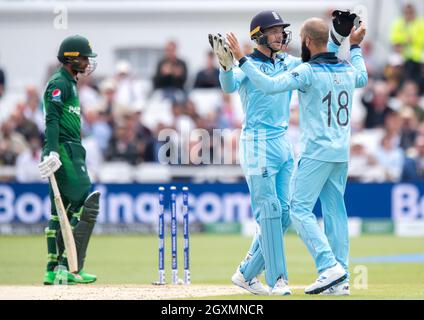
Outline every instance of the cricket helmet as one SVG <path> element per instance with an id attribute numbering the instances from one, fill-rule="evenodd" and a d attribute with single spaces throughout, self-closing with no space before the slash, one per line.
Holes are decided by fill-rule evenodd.
<path id="1" fill-rule="evenodd" d="M 70 64 L 73 70 L 82 73 L 88 74 L 94 71 L 96 64 L 94 58 L 97 57 L 97 54 L 93 52 L 91 46 L 89 42 L 85 37 L 78 35 L 74 35 L 68 37 L 63 40 L 60 46 L 57 57 L 59 61 L 65 64 Z M 88 57 L 90 62 L 88 67 L 86 69 L 82 70 L 80 66 L 80 57 Z"/>
<path id="2" fill-rule="evenodd" d="M 277 26 L 281 26 L 285 28 L 291 25 L 289 23 L 285 23 L 281 17 L 276 11 L 267 10 L 259 13 L 252 18 L 250 26 L 250 38 L 256 42 L 261 45 L 268 45 L 268 41 L 267 37 L 264 33 L 266 29 Z M 287 44 L 291 39 L 291 31 L 283 31 L 283 44 Z"/>

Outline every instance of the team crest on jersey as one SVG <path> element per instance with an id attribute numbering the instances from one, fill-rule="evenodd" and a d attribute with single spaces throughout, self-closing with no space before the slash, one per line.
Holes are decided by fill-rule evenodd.
<path id="1" fill-rule="evenodd" d="M 342 82 L 342 80 L 339 74 L 335 73 L 333 75 L 333 80 L 334 84 L 341 84 Z"/>
<path id="2" fill-rule="evenodd" d="M 59 89 L 54 89 L 52 93 L 52 100 L 55 101 L 60 101 L 61 95 L 61 90 Z"/>

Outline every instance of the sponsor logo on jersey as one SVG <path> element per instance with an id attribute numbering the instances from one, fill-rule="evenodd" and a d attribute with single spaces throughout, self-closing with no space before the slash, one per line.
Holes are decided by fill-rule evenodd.
<path id="1" fill-rule="evenodd" d="M 55 101 L 60 101 L 61 94 L 61 90 L 59 89 L 54 89 L 52 93 L 52 100 Z"/>
<path id="2" fill-rule="evenodd" d="M 69 106 L 69 110 L 68 108 L 69 113 L 73 113 L 79 116 L 80 114 L 80 108 L 79 106 L 73 107 L 75 106 Z"/>

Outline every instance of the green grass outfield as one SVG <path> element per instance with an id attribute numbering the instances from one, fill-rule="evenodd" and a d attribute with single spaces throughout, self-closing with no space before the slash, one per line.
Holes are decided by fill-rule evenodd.
<path id="1" fill-rule="evenodd" d="M 118 236 L 94 236 L 90 245 L 85 271 L 96 273 L 99 278 L 97 285 L 122 284 L 149 284 L 157 279 L 157 237 L 152 235 L 140 235 Z M 250 245 L 250 238 L 236 235 L 217 235 L 195 234 L 190 237 L 191 251 L 191 265 L 192 283 L 197 284 L 230 284 L 231 276 Z M 351 299 L 424 299 L 424 263 L 360 263 L 367 268 L 368 289 L 357 289 L 353 284 L 361 279 L 353 272 L 358 264 L 351 263 Z M 46 246 L 44 236 L 1 236 L 0 241 L 0 285 L 40 285 L 46 261 Z M 400 238 L 392 236 L 363 236 L 351 239 L 351 257 L 358 257 L 424 253 L 424 238 Z M 305 286 L 313 282 L 316 277 L 315 269 L 311 258 L 302 242 L 296 235 L 287 235 L 286 240 L 286 249 L 291 286 Z M 214 299 L 281 299 L 281 297 L 262 297 L 248 294 L 242 295 L 234 295 L 210 297 Z M 303 289 L 294 289 L 294 295 L 286 299 L 328 299 L 328 297 L 303 295 Z M 168 235 L 166 253 L 166 273 L 169 280 L 170 270 L 170 239 Z M 179 238 L 179 268 L 181 277 L 183 265 L 182 239 Z M 336 297 L 341 300 L 347 297 Z"/>

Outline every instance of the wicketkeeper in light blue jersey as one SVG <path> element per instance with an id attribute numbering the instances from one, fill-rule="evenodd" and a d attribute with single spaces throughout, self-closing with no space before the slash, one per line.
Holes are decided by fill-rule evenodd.
<path id="1" fill-rule="evenodd" d="M 233 58 L 221 35 L 210 35 L 210 42 L 221 63 L 220 81 L 223 91 L 227 93 L 239 91 L 245 115 L 240 140 L 240 162 L 248 184 L 251 196 L 251 204 L 254 216 L 259 226 L 259 233 L 255 236 L 248 254 L 232 278 L 233 283 L 255 294 L 268 294 L 268 290 L 255 278 L 266 268 L 265 277 L 273 295 L 286 295 L 291 293 L 287 285 L 288 277 L 284 249 L 283 235 L 290 223 L 289 214 L 289 186 L 293 168 L 292 148 L 285 134 L 288 128 L 290 107 L 291 91 L 270 95 L 256 88 L 253 84 L 238 67 L 233 66 Z M 251 38 L 259 46 L 248 57 L 249 61 L 267 75 L 275 77 L 291 70 L 301 64 L 301 60 L 286 53 L 277 53 L 291 40 L 291 32 L 284 29 L 290 25 L 283 22 L 279 14 L 273 11 L 262 11 L 251 20 Z M 339 47 L 332 41 L 328 41 L 328 50 L 336 52 Z"/>
<path id="2" fill-rule="evenodd" d="M 306 62 L 292 70 L 277 77 L 269 77 L 242 54 L 236 38 L 232 33 L 227 36 L 228 45 L 239 63 L 239 67 L 256 87 L 267 94 L 276 94 L 297 89 L 299 93 L 300 122 L 302 147 L 297 169 L 293 177 L 293 192 L 290 217 L 296 230 L 313 256 L 319 275 L 315 283 L 305 289 L 305 293 L 317 294 L 325 291 L 330 294 L 335 291 L 338 283 L 346 283 L 338 292 L 342 294 L 349 294 L 349 288 L 345 281 L 348 277 L 349 236 L 347 215 L 343 197 L 346 185 L 349 154 L 350 128 L 350 119 L 354 89 L 366 86 L 368 79 L 367 73 L 359 45 L 365 34 L 365 27 L 357 25 L 358 29 L 352 28 L 350 36 L 351 50 L 351 62 L 341 61 L 332 53 L 327 51 L 327 45 L 329 32 L 327 24 L 322 19 L 312 18 L 304 23 L 301 30 L 302 50 L 302 60 Z M 325 234 L 320 228 L 312 211 L 318 198 L 321 200 L 325 230 Z"/>

